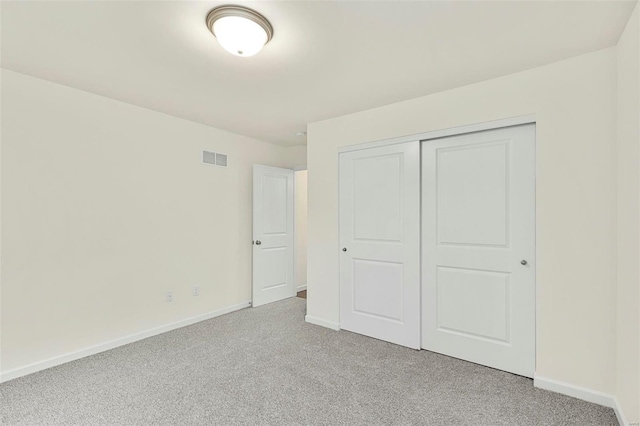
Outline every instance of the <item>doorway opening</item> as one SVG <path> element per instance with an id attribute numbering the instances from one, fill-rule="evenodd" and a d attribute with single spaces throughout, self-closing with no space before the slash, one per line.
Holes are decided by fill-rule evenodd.
<path id="1" fill-rule="evenodd" d="M 295 223 L 294 236 L 295 281 L 296 296 L 305 299 L 307 298 L 307 169 L 303 170 L 296 170 L 294 173 L 294 184 L 295 188 L 294 195 L 294 219 Z"/>
<path id="2" fill-rule="evenodd" d="M 253 214 L 252 305 L 255 307 L 300 295 L 306 299 L 307 273 L 307 172 L 305 167 L 298 167 L 293 170 L 255 164 L 253 168 Z"/>

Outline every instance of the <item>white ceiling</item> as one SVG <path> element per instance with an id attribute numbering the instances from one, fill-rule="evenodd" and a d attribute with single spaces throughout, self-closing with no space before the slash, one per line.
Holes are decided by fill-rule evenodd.
<path id="1" fill-rule="evenodd" d="M 205 27 L 207 11 L 227 1 L 154 1 L 2 2 L 1 67 L 13 70 L 251 137 L 283 145 L 305 144 L 305 138 L 294 134 L 305 130 L 308 123 L 412 98 L 512 73 L 615 45 L 636 2 L 473 1 L 465 2 L 448 0 L 439 2 L 281 1 L 235 2 L 258 10 L 270 20 L 275 30 L 274 38 L 256 57 L 239 58 L 224 51 Z"/>

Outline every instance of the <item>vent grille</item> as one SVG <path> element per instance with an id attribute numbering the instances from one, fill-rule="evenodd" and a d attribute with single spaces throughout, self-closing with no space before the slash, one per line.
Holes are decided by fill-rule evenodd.
<path id="1" fill-rule="evenodd" d="M 226 167 L 227 165 L 227 155 L 225 154 L 216 153 L 216 165 L 219 166 Z"/>
<path id="2" fill-rule="evenodd" d="M 222 167 L 227 167 L 227 155 L 225 154 L 218 153 L 207 151 L 203 151 L 202 159 L 203 163 L 217 166 Z"/>

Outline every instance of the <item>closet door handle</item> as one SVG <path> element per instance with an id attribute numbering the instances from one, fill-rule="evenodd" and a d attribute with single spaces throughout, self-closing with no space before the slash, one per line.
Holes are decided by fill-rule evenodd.
<path id="1" fill-rule="evenodd" d="M 344 252 L 348 251 L 347 250 L 346 246 L 345 248 L 342 248 L 343 253 Z"/>

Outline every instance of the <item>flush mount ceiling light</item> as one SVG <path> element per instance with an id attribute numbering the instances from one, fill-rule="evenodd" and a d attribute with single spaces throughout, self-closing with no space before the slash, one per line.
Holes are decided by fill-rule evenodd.
<path id="1" fill-rule="evenodd" d="M 256 11 L 242 6 L 224 5 L 211 10 L 207 16 L 207 26 L 224 49 L 237 56 L 248 57 L 256 54 L 270 41 L 273 36 L 273 28 L 267 19 Z"/>

